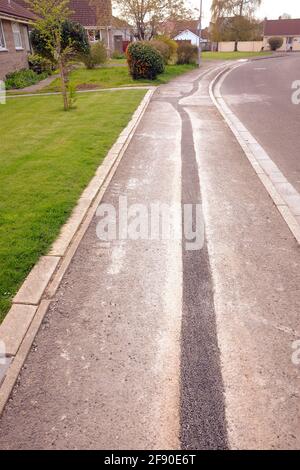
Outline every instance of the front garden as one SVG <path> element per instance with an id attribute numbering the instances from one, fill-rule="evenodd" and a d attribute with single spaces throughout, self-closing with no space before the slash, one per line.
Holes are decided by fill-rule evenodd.
<path id="1" fill-rule="evenodd" d="M 13 98 L 7 100 L 7 104 L 0 106 L 1 136 L 0 159 L 1 170 L 0 175 L 1 196 L 0 207 L 0 323 L 8 311 L 13 296 L 24 279 L 41 255 L 46 254 L 50 246 L 58 235 L 61 227 L 67 220 L 81 193 L 87 185 L 110 148 L 122 130 L 127 124 L 145 93 L 144 89 L 123 91 L 87 94 L 78 96 L 75 108 L 67 113 L 63 111 L 60 96 Z"/>

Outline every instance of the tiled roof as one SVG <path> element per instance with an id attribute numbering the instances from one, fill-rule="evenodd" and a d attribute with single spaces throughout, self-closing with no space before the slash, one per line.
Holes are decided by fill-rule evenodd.
<path id="1" fill-rule="evenodd" d="M 277 20 L 266 20 L 264 28 L 264 36 L 300 36 L 300 19 L 279 19 Z"/>
<path id="2" fill-rule="evenodd" d="M 21 5 L 11 0 L 0 0 L 0 14 L 9 17 L 26 20 L 33 20 L 35 19 L 35 15 L 27 9 L 25 8 Z"/>
<path id="3" fill-rule="evenodd" d="M 199 34 L 198 30 L 199 26 L 199 20 L 181 20 L 175 21 L 169 20 L 162 24 L 161 25 L 160 29 L 162 33 L 171 35 L 171 37 L 175 37 L 182 32 L 188 30 L 197 35 Z M 204 39 L 208 39 L 208 28 L 206 28 L 202 30 L 202 38 Z"/>
<path id="4" fill-rule="evenodd" d="M 97 0 L 97 2 L 92 0 L 70 0 L 70 9 L 73 13 L 72 14 L 72 20 L 77 22 L 84 26 L 100 26 L 111 25 L 112 15 L 111 0 Z"/>

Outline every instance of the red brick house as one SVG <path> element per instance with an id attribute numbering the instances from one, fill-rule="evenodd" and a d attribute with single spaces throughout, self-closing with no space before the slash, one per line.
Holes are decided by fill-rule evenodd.
<path id="1" fill-rule="evenodd" d="M 108 50 L 110 53 L 114 51 L 123 52 L 123 42 L 129 42 L 131 39 L 131 31 L 130 27 L 126 22 L 113 17 L 112 12 L 112 4 L 111 0 L 70 0 L 70 9 L 72 12 L 71 19 L 81 24 L 86 29 L 91 43 L 99 41 L 104 41 Z"/>
<path id="2" fill-rule="evenodd" d="M 9 73 L 24 68 L 28 68 L 28 62 L 27 58 L 30 51 L 30 46 L 28 25 L 35 18 L 33 14 L 22 6 L 11 0 L 0 0 L 0 79 L 3 79 Z"/>

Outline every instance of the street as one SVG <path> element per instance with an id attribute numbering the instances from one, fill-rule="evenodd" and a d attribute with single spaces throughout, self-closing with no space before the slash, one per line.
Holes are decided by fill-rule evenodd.
<path id="1" fill-rule="evenodd" d="M 128 204 L 148 205 L 157 200 L 165 204 L 201 204 L 205 227 L 205 241 L 201 249 L 189 251 L 179 239 L 115 240 L 103 244 L 97 235 L 98 216 L 94 217 L 51 304 L 11 397 L 0 420 L 0 449 L 300 449 L 299 367 L 292 362 L 293 344 L 300 336 L 299 321 L 300 299 L 300 257 L 299 246 L 247 159 L 242 149 L 210 98 L 209 85 L 226 64 L 206 61 L 203 67 L 158 88 L 104 196 L 103 202 L 117 208 L 121 197 L 127 196 Z M 291 103 L 291 83 L 300 78 L 300 56 L 251 61 L 232 72 L 225 81 L 222 90 L 225 100 L 269 154 L 296 189 L 300 192 L 299 133 L 300 107 Z"/>
<path id="2" fill-rule="evenodd" d="M 300 192 L 300 161 L 299 157 L 300 141 L 299 123 L 300 115 L 300 107 L 292 103 L 292 84 L 300 78 L 300 58 L 299 53 L 282 58 L 250 62 L 234 70 L 223 83 L 222 93 L 226 101 L 235 113 L 264 148 L 275 163 L 295 188 Z"/>

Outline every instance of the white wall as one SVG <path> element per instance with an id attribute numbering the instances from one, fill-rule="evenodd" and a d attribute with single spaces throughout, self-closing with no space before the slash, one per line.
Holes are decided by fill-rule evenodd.
<path id="1" fill-rule="evenodd" d="M 238 51 L 243 52 L 260 52 L 263 45 L 263 41 L 239 41 L 238 44 Z M 229 42 L 220 42 L 219 45 L 219 51 L 222 52 L 233 52 L 235 48 L 235 42 L 231 41 L 227 41 Z"/>
<path id="2" fill-rule="evenodd" d="M 198 46 L 199 42 L 199 40 L 197 36 L 191 32 L 189 31 L 184 31 L 176 36 L 174 39 L 174 40 L 179 41 L 191 41 L 191 44 L 197 46 Z"/>
<path id="3" fill-rule="evenodd" d="M 233 52 L 235 47 L 235 42 L 231 42 L 227 41 L 229 42 L 219 42 L 218 47 L 219 52 Z"/>
<path id="4" fill-rule="evenodd" d="M 243 52 L 260 52 L 263 46 L 263 41 L 240 41 L 238 44 L 238 51 Z"/>

